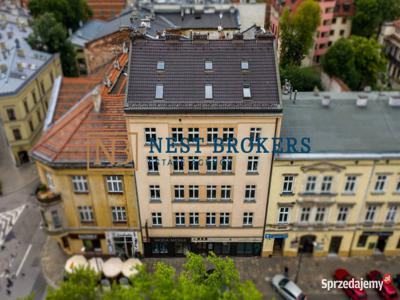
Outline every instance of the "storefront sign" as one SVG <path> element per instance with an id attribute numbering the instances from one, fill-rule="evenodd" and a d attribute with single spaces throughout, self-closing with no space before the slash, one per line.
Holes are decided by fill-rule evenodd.
<path id="1" fill-rule="evenodd" d="M 136 232 L 128 231 L 130 232 L 118 231 L 114 231 L 110 232 L 105 233 L 109 254 L 113 255 L 117 254 L 115 252 L 115 247 L 114 238 L 127 237 L 131 238 L 132 240 L 133 245 L 133 249 L 135 253 L 139 251 L 138 239 L 137 234 Z"/>
<path id="2" fill-rule="evenodd" d="M 287 233 L 285 234 L 265 234 L 265 239 L 274 239 L 281 238 L 285 239 L 288 238 L 288 234 Z"/>
<path id="3" fill-rule="evenodd" d="M 94 234 L 80 234 L 79 236 L 78 234 L 78 239 L 81 239 L 94 240 L 98 239 L 98 236 Z"/>
<path id="4" fill-rule="evenodd" d="M 187 242 L 189 238 L 184 238 L 176 237 L 178 238 L 171 237 L 167 237 L 169 238 L 150 238 L 151 242 Z"/>
<path id="5" fill-rule="evenodd" d="M 262 238 L 240 237 L 225 238 L 215 237 L 201 237 L 197 238 L 193 238 L 192 237 L 191 242 L 195 243 L 206 242 L 214 243 L 213 242 L 219 243 L 218 242 L 222 243 L 227 242 L 250 242 L 248 243 L 255 242 L 262 242 Z"/>

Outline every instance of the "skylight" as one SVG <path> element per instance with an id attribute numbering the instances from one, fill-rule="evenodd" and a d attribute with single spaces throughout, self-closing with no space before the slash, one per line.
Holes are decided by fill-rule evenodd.
<path id="1" fill-rule="evenodd" d="M 241 63 L 241 69 L 243 70 L 247 70 L 249 69 L 249 65 L 248 61 L 242 60 Z"/>
<path id="2" fill-rule="evenodd" d="M 244 84 L 243 87 L 243 98 L 245 99 L 249 99 L 251 98 L 251 94 L 250 85 L 248 84 Z"/>
<path id="3" fill-rule="evenodd" d="M 157 62 L 157 70 L 164 70 L 165 68 L 165 62 L 161 60 Z"/>
<path id="4" fill-rule="evenodd" d="M 163 85 L 161 84 L 157 84 L 156 86 L 156 90 L 155 99 L 163 99 Z"/>
<path id="5" fill-rule="evenodd" d="M 212 70 L 213 68 L 213 62 L 209 60 L 206 60 L 204 66 L 205 70 Z"/>
<path id="6" fill-rule="evenodd" d="M 205 99 L 212 99 L 213 97 L 213 88 L 211 84 L 206 84 L 205 87 Z"/>

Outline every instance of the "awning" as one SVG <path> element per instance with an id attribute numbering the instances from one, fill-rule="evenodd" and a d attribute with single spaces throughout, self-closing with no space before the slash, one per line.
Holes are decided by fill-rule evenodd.
<path id="1" fill-rule="evenodd" d="M 123 265 L 123 264 L 120 258 L 114 257 L 115 258 L 111 258 L 106 261 L 103 266 L 103 273 L 106 277 L 111 278 L 113 278 L 117 276 L 121 273 Z"/>
<path id="2" fill-rule="evenodd" d="M 102 272 L 103 271 L 103 267 L 104 263 L 102 259 L 97 257 L 95 258 L 91 258 L 88 263 L 89 263 L 89 268 L 95 272 L 97 274 Z"/>
<path id="3" fill-rule="evenodd" d="M 139 272 L 137 269 L 137 267 L 142 265 L 142 263 L 139 259 L 135 258 L 130 258 L 123 263 L 122 272 L 124 276 L 129 278 L 130 277 L 135 275 Z"/>
<path id="4" fill-rule="evenodd" d="M 83 255 L 74 255 L 68 259 L 65 265 L 65 270 L 67 273 L 71 273 L 74 272 L 75 269 L 80 268 L 84 268 L 88 266 L 88 263 L 86 259 Z"/>

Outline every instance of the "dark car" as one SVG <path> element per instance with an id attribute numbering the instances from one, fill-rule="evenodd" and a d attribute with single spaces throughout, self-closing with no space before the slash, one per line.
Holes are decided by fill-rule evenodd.
<path id="1" fill-rule="evenodd" d="M 398 295 L 396 290 L 394 286 L 391 282 L 387 282 L 384 278 L 383 274 L 379 271 L 378 270 L 374 270 L 367 273 L 367 279 L 371 281 L 382 281 L 383 285 L 382 290 L 377 289 L 378 294 L 385 300 L 398 299 Z"/>
<path id="2" fill-rule="evenodd" d="M 353 300 L 361 300 L 368 299 L 366 292 L 363 290 L 355 288 L 343 288 L 343 290 L 348 297 Z M 334 278 L 339 281 L 349 281 L 353 278 L 355 278 L 345 269 L 337 269 L 334 274 Z"/>

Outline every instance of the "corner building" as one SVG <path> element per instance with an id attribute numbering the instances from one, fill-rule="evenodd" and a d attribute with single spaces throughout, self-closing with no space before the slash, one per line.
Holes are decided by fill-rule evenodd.
<path id="1" fill-rule="evenodd" d="M 135 172 L 145 256 L 182 256 L 188 250 L 198 253 L 214 252 L 223 255 L 261 255 L 272 159 L 272 154 L 242 153 L 214 153 L 211 143 L 215 137 L 226 139 L 234 137 L 240 140 L 246 137 L 271 137 L 279 136 L 282 111 L 273 37 L 263 34 L 252 40 L 244 40 L 240 35 L 231 40 L 208 40 L 202 36 L 194 36 L 192 40 L 184 40 L 173 36 L 157 39 L 150 39 L 135 32 L 132 37 L 127 96 L 125 107 L 128 133 L 136 166 Z M 205 139 L 200 144 L 201 153 L 195 153 L 195 146 L 187 153 L 179 153 L 179 144 L 177 153 L 168 153 L 164 142 L 160 152 L 150 153 L 149 140 L 172 137 L 178 141 L 183 137 L 193 140 L 200 138 Z"/>

